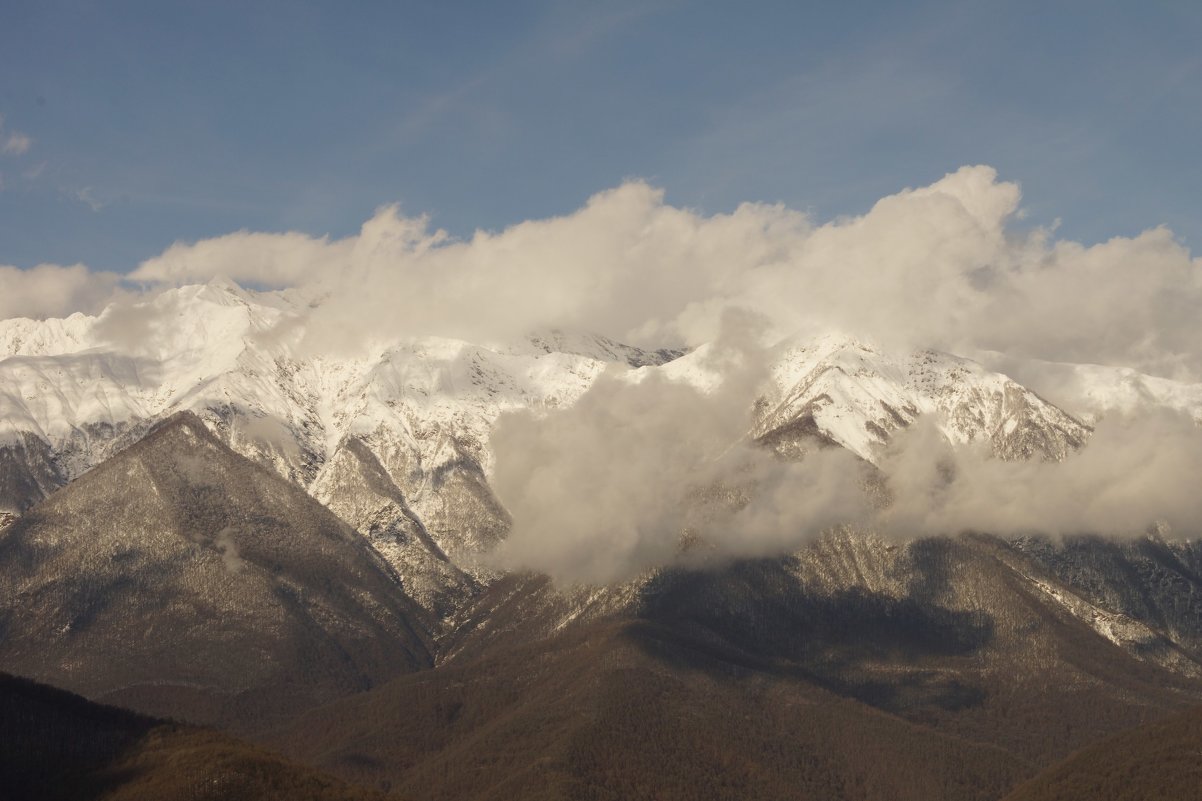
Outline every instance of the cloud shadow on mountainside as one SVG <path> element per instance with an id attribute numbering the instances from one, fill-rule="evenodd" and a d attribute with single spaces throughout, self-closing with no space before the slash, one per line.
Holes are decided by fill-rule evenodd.
<path id="1" fill-rule="evenodd" d="M 626 635 L 646 652 L 678 669 L 702 670 L 730 678 L 747 678 L 764 673 L 808 681 L 832 692 L 894 713 L 929 707 L 950 710 L 979 705 L 987 697 L 985 688 L 951 676 L 939 667 L 975 654 L 990 644 L 996 635 L 993 617 L 982 611 L 960 611 L 944 607 L 935 602 L 936 587 L 948 577 L 939 575 L 941 560 L 936 556 L 917 559 L 918 573 L 905 596 L 899 597 L 857 586 L 826 593 L 809 588 L 788 570 L 788 559 L 743 560 L 716 571 L 666 571 L 649 586 L 640 620 L 626 629 Z"/>

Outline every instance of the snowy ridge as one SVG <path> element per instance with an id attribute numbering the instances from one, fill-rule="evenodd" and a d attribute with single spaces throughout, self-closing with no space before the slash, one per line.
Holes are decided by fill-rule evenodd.
<path id="1" fill-rule="evenodd" d="M 760 436 L 805 419 L 812 429 L 873 463 L 894 432 L 911 424 L 921 415 L 937 414 L 943 434 L 954 444 L 988 442 L 1001 458 L 1030 458 L 1035 456 L 1060 460 L 1086 440 L 1089 431 L 1083 424 L 1005 376 L 992 372 L 969 360 L 930 350 L 894 355 L 850 337 L 829 334 L 809 343 L 786 342 L 779 345 L 773 371 L 778 393 L 769 397 L 756 427 Z"/>
<path id="2" fill-rule="evenodd" d="M 443 428 L 481 453 L 490 423 L 504 410 L 571 403 L 606 365 L 597 358 L 557 352 L 498 352 L 455 340 L 424 338 L 399 342 L 370 359 L 297 358 L 291 344 L 269 335 L 291 310 L 280 295 L 253 295 L 225 281 L 167 291 L 133 312 L 111 309 L 97 317 L 74 316 L 67 320 L 6 320 L 0 324 L 0 442 L 12 444 L 28 431 L 60 450 L 89 426 L 118 427 L 190 409 L 199 413 L 237 447 L 273 461 L 279 471 L 308 485 L 316 473 L 303 454 L 322 463 L 347 435 L 367 435 L 385 426 L 413 445 L 426 438 L 430 427 Z M 148 320 L 142 330 L 136 330 L 139 316 Z"/>
<path id="3" fill-rule="evenodd" d="M 40 322 L 24 319 L 0 321 L 0 442 L 14 443 L 27 431 L 61 451 L 87 427 L 119 428 L 186 409 L 198 412 L 235 447 L 271 464 L 307 487 L 346 437 L 389 437 L 431 469 L 465 450 L 487 473 L 491 458 L 485 446 L 492 423 L 504 410 L 552 408 L 573 403 L 606 367 L 624 366 L 633 373 L 656 369 L 705 389 L 713 385 L 704 368 L 705 346 L 679 359 L 680 351 L 644 351 L 597 336 L 551 331 L 513 346 L 490 347 L 430 336 L 397 341 L 370 356 L 339 360 L 298 355 L 299 334 L 275 336 L 283 321 L 301 319 L 305 310 L 281 293 L 250 293 L 225 280 L 166 291 L 142 306 Z M 786 340 L 772 350 L 773 377 L 757 427 L 760 434 L 805 417 L 832 440 L 870 461 L 892 433 L 924 414 L 940 413 L 944 433 L 957 444 L 989 440 L 1001 456 L 1061 458 L 1087 436 L 1085 427 L 1019 384 L 972 361 L 932 351 L 892 355 L 848 336 L 828 335 L 809 342 Z M 1173 391 L 1162 379 L 1141 378 L 1165 397 Z M 89 466 L 86 460 L 69 471 L 72 475 Z"/>
<path id="4" fill-rule="evenodd" d="M 18 513 L 59 484 L 77 476 L 143 435 L 155 422 L 184 409 L 194 412 L 230 446 L 300 485 L 373 540 L 430 610 L 448 609 L 477 582 L 490 579 L 474 558 L 506 534 L 509 517 L 488 486 L 492 459 L 487 442 L 496 419 L 506 411 L 570 407 L 607 369 L 637 380 L 655 370 L 708 391 L 720 379 L 707 368 L 709 349 L 643 351 L 599 336 L 551 330 L 515 343 L 488 346 L 440 337 L 401 337 L 353 357 L 335 358 L 307 353 L 303 333 L 309 301 L 278 292 L 249 292 L 226 280 L 164 291 L 139 305 L 113 305 L 94 318 L 76 314 L 66 320 L 0 321 L 0 457 L 12 464 L 14 479 L 0 485 L 0 509 Z M 815 437 L 873 461 L 893 434 L 923 415 L 937 415 L 944 434 L 954 443 L 988 443 L 1001 458 L 1062 458 L 1086 439 L 1089 428 L 1010 379 L 972 361 L 933 351 L 894 354 L 854 338 L 832 334 L 812 340 L 787 339 L 768 350 L 772 380 L 761 391 L 754 436 Z"/>
<path id="5" fill-rule="evenodd" d="M 623 363 L 635 368 L 647 366 L 660 366 L 678 358 L 687 351 L 680 349 L 661 349 L 650 352 L 629 346 L 599 335 L 574 333 L 553 329 L 543 333 L 530 335 L 527 339 L 530 352 L 561 353 L 585 356 L 602 362 Z M 520 352 L 527 349 L 519 347 L 514 352 Z"/>
<path id="6" fill-rule="evenodd" d="M 1056 389 L 1050 400 L 1090 423 L 1111 413 L 1132 414 L 1151 408 L 1167 409 L 1187 415 L 1202 425 L 1202 384 L 1143 374 L 1131 368 L 1094 364 L 1077 364 L 1029 360 L 1016 362 L 997 352 L 983 352 L 979 355 L 983 362 L 1005 370 L 1014 370 L 1035 387 L 1045 382 Z"/>
<path id="7" fill-rule="evenodd" d="M 140 439 L 155 423 L 180 411 L 192 411 L 231 448 L 296 483 L 366 538 L 400 578 L 406 594 L 427 612 L 438 637 L 470 629 L 472 643 L 499 636 L 534 615 L 553 631 L 639 604 L 641 583 L 562 593 L 515 576 L 499 576 L 479 558 L 508 532 L 510 517 L 491 490 L 489 436 L 499 415 L 516 410 L 546 411 L 571 406 L 606 371 L 637 381 L 655 372 L 710 392 L 722 379 L 709 368 L 710 345 L 690 351 L 644 351 L 593 335 L 549 331 L 516 343 L 484 345 L 440 337 L 402 337 L 351 357 L 315 356 L 304 347 L 304 325 L 309 303 L 282 293 L 250 293 L 227 281 L 164 291 L 139 305 L 112 306 L 96 317 L 0 322 L 0 527 L 52 491 Z M 929 350 L 895 353 L 847 336 L 832 334 L 810 340 L 788 338 L 765 351 L 770 379 L 747 394 L 758 397 L 751 435 L 796 456 L 817 440 L 875 461 L 892 436 L 924 415 L 935 415 L 942 432 L 953 443 L 984 443 L 1002 458 L 1060 459 L 1087 439 L 1088 427 L 1006 376 L 966 359 Z M 1108 397 L 1138 405 L 1145 386 L 1181 403 L 1197 396 L 1191 386 L 1131 375 L 1130 389 Z M 1071 606 L 1124 648 L 1148 641 L 1146 632 Z M 513 583 L 513 593 L 490 597 L 495 614 L 476 608 L 478 600 Z M 1082 368 L 1103 391 L 1106 376 Z M 853 564 L 857 582 L 872 561 Z"/>
<path id="8" fill-rule="evenodd" d="M 574 351 L 595 350 L 595 356 L 550 350 L 544 339 L 497 349 L 431 336 L 403 339 L 353 359 L 307 356 L 300 346 L 304 309 L 279 293 L 249 293 L 227 281 L 170 290 L 139 306 L 111 307 L 98 316 L 45 321 L 9 320 L 0 327 L 0 445 L 0 459 L 13 465 L 0 485 L 0 509 L 17 513 L 141 437 L 155 422 L 182 410 L 193 411 L 232 448 L 289 478 L 332 507 L 373 542 L 405 578 L 406 585 L 425 607 L 440 616 L 471 590 L 474 580 L 456 565 L 482 575 L 471 559 L 503 535 L 509 520 L 487 484 L 489 431 L 500 414 L 515 409 L 548 409 L 573 403 L 610 364 L 599 356 L 621 358 L 622 363 L 654 363 L 659 357 L 596 337 L 576 337 L 569 344 Z"/>
<path id="9" fill-rule="evenodd" d="M 370 354 L 338 359 L 304 354 L 301 344 L 306 305 L 284 293 L 246 291 L 227 280 L 169 290 L 139 305 L 113 306 L 94 318 L 77 314 L 65 320 L 0 320 L 0 445 L 18 446 L 31 435 L 50 446 L 66 479 L 75 477 L 145 431 L 152 422 L 181 410 L 195 411 L 232 446 L 309 489 L 349 439 L 365 442 L 423 522 L 447 513 L 437 477 L 453 465 L 476 467 L 481 475 L 463 479 L 484 495 L 492 458 L 486 445 L 493 422 L 507 410 L 554 408 L 572 404 L 604 370 L 628 370 L 632 378 L 655 369 L 708 390 L 714 379 L 706 373 L 704 346 L 686 355 L 670 350 L 647 352 L 595 335 L 550 331 L 512 345 L 489 347 L 435 336 L 399 339 Z M 829 335 L 810 341 L 786 340 L 771 350 L 773 385 L 765 390 L 755 433 L 762 435 L 797 423 L 871 461 L 893 433 L 925 414 L 939 413 L 945 435 L 956 443 L 988 441 L 1000 456 L 1061 458 L 1088 435 L 1083 425 L 1007 378 L 968 360 L 930 351 L 897 355 L 845 336 Z"/>

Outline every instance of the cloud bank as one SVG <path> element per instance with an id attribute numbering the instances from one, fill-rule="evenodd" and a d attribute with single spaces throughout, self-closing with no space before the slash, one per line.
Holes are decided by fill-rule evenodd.
<path id="1" fill-rule="evenodd" d="M 572 406 L 543 415 L 527 411 L 502 416 L 489 441 L 496 458 L 492 484 L 514 520 L 510 534 L 493 558 L 504 569 L 534 569 L 562 580 L 602 584 L 631 578 L 649 567 L 706 561 L 715 557 L 755 556 L 792 551 L 830 526 L 864 519 L 870 507 L 855 478 L 864 468 L 851 453 L 838 448 L 814 453 L 802 463 L 785 463 L 747 437 L 752 406 L 768 368 L 756 343 L 758 331 L 747 316 L 728 312 L 720 337 L 708 351 L 706 368 L 724 379 L 709 393 L 652 371 L 636 382 L 621 374 L 604 375 Z"/>
<path id="2" fill-rule="evenodd" d="M 607 581 L 628 577 L 649 566 L 789 551 L 836 523 L 852 523 L 897 536 L 965 531 L 1140 534 L 1159 522 L 1187 535 L 1202 526 L 1201 502 L 1188 480 L 1202 469 L 1202 441 L 1193 422 L 1169 416 L 1105 417 L 1088 447 L 1062 464 L 1000 462 L 971 450 L 953 450 L 924 422 L 900 436 L 873 470 L 843 451 L 815 451 L 798 464 L 779 461 L 747 441 L 748 415 L 764 372 L 759 346 L 787 335 L 842 331 L 897 349 L 930 347 L 1025 367 L 1050 395 L 1086 392 L 1088 380 L 1053 366 L 1063 363 L 1110 365 L 1189 383 L 1202 378 L 1202 263 L 1164 227 L 1091 245 L 1056 239 L 1054 231 L 1023 224 L 1019 186 L 978 165 L 959 169 L 930 185 L 886 196 L 863 215 L 821 222 L 781 205 L 747 203 L 728 213 L 706 214 L 666 203 L 664 192 L 637 180 L 597 194 L 576 212 L 457 240 L 393 206 L 382 208 L 351 238 L 242 232 L 173 247 L 138 266 L 125 280 L 76 267 L 0 268 L 0 316 L 43 316 L 94 309 L 134 282 L 150 295 L 164 287 L 226 277 L 248 286 L 279 289 L 307 302 L 304 320 L 286 317 L 263 341 L 303 334 L 300 347 L 319 354 L 358 352 L 407 335 L 444 335 L 490 344 L 548 328 L 595 331 L 632 344 L 657 348 L 712 342 L 721 387 L 706 395 L 656 374 L 637 381 L 606 375 L 570 409 L 504 417 L 494 433 L 495 487 L 514 518 L 513 534 L 497 557 L 506 565 L 542 569 L 567 580 Z M 147 303 L 106 317 L 113 341 L 136 340 L 165 323 Z M 880 487 L 894 500 L 882 510 L 869 488 Z M 1162 391 L 1145 375 L 1138 391 Z"/>
<path id="3" fill-rule="evenodd" d="M 729 213 L 708 215 L 666 204 L 663 192 L 637 180 L 598 194 L 572 215 L 522 223 L 500 232 L 478 232 L 467 241 L 452 240 L 422 217 L 405 217 L 395 206 L 383 208 L 353 237 L 335 240 L 296 234 L 239 233 L 190 244 L 179 243 L 135 269 L 131 279 L 158 284 L 197 282 L 221 275 L 252 286 L 299 288 L 325 298 L 313 317 L 314 340 L 343 346 L 410 333 L 435 333 L 489 342 L 547 327 L 585 328 L 642 346 L 695 345 L 715 337 L 723 309 L 742 306 L 766 315 L 780 332 L 839 329 L 890 344 L 936 347 L 963 353 L 985 348 L 1027 358 L 1120 365 L 1167 377 L 1202 378 L 1202 264 L 1163 227 L 1089 246 L 1055 239 L 1051 231 L 1022 227 L 1019 186 L 999 180 L 993 168 L 964 167 L 927 187 L 908 189 L 883 199 L 864 215 L 817 224 L 806 215 L 782 206 L 748 203 Z"/>
<path id="4" fill-rule="evenodd" d="M 119 286 L 120 276 L 113 273 L 89 271 L 84 265 L 64 266 L 42 264 L 29 269 L 0 265 L 0 319 L 23 317 L 38 319 L 69 316 L 73 312 L 96 313 L 122 294 Z"/>
<path id="5" fill-rule="evenodd" d="M 1137 417 L 1113 416 L 1100 421 L 1087 445 L 1061 463 L 1041 461 L 1002 461 L 976 449 L 954 448 L 939 434 L 933 421 L 922 419 L 895 438 L 881 466 L 892 501 L 876 515 L 873 524 L 878 530 L 906 537 L 979 531 L 1011 536 L 1026 534 L 1140 536 L 1152 530 L 1189 537 L 1202 532 L 1202 493 L 1197 492 L 1197 477 L 1202 469 L 1202 433 L 1191 418 L 1165 410 L 1144 412 Z"/>
<path id="6" fill-rule="evenodd" d="M 543 413 L 523 411 L 503 417 L 490 441 L 496 458 L 494 487 L 514 519 L 511 533 L 493 557 L 498 567 L 546 572 L 562 584 L 603 584 L 628 580 L 656 567 L 713 565 L 731 559 L 789 554 L 840 525 L 899 540 L 976 531 L 1010 537 L 1027 535 L 1139 537 L 1152 532 L 1168 537 L 1192 537 L 1202 530 L 1202 493 L 1197 492 L 1197 476 L 1202 474 L 1202 432 L 1191 418 L 1165 411 L 1102 419 L 1088 445 L 1062 462 L 1001 460 L 984 447 L 952 446 L 933 417 L 924 417 L 894 437 L 878 466 L 868 465 L 841 448 L 814 448 L 798 462 L 785 461 L 746 438 L 751 404 L 760 385 L 749 380 L 754 357 L 742 352 L 731 366 L 709 366 L 723 377 L 719 389 L 708 394 L 657 373 L 637 383 L 614 377 L 600 379 L 574 406 Z"/>

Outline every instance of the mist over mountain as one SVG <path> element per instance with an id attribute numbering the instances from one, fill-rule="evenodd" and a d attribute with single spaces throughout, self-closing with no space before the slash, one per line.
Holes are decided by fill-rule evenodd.
<path id="1" fill-rule="evenodd" d="M 383 461 L 433 536 L 454 511 L 426 509 L 413 481 L 427 481 L 441 462 L 492 469 L 492 421 L 503 412 L 530 413 L 605 443 L 607 422 L 586 415 L 619 398 L 575 403 L 609 363 L 628 364 L 643 406 L 659 409 L 684 401 L 686 390 L 641 376 L 654 373 L 703 387 L 700 405 L 722 421 L 713 446 L 722 449 L 754 427 L 778 428 L 809 403 L 840 444 L 888 473 L 890 464 L 908 477 L 892 481 L 891 492 L 937 511 L 914 521 L 903 497 L 895 505 L 893 527 L 924 530 L 1139 534 L 1161 519 L 1183 532 L 1200 522 L 1196 499 L 1172 481 L 1197 465 L 1200 441 L 1190 424 L 1142 414 L 1159 406 L 1198 418 L 1196 332 L 1197 260 L 1164 229 L 1088 247 L 1020 226 L 1020 190 L 987 167 L 966 167 L 929 186 L 885 197 L 863 216 L 821 224 L 783 207 L 745 205 L 732 214 L 707 216 L 667 205 L 661 192 L 637 182 L 597 195 L 576 213 L 458 240 L 387 207 L 346 240 L 245 232 L 176 246 L 139 266 L 119 294 L 93 317 L 6 321 L 1 332 L 7 392 L 1 412 L 11 449 L 28 452 L 10 472 L 7 506 L 14 509 L 104 457 L 114 436 L 80 437 L 81 425 L 138 426 L 180 407 L 222 418 L 230 443 L 260 452 L 289 478 L 309 487 L 345 437 L 404 430 L 407 466 Z M 1079 422 L 1102 428 L 1096 456 L 1085 449 L 1073 468 L 1001 467 L 973 454 L 940 452 L 940 445 L 1034 436 L 1007 405 L 1026 395 L 980 364 L 997 364 L 1031 379 L 1040 399 L 1021 401 L 1044 417 L 1042 397 L 1064 399 L 1070 421 L 1038 423 L 1056 441 L 1011 443 L 1000 455 L 1046 455 L 1059 462 L 1087 438 Z M 481 550 L 498 536 L 484 517 L 502 517 L 470 471 L 453 477 L 481 504 L 467 523 L 444 526 L 454 547 Z M 693 466 L 657 464 L 656 422 L 640 414 L 644 451 L 623 457 L 649 475 L 670 476 Z M 742 406 L 786 401 L 772 419 L 750 420 L 717 405 L 725 370 L 740 388 Z M 888 433 L 934 412 L 945 436 L 891 438 Z M 729 336 L 742 337 L 740 364 L 705 365 Z M 959 465 L 950 490 L 921 485 L 909 475 L 940 475 L 949 459 Z M 741 317 L 756 333 L 723 334 L 723 321 Z M 441 445 L 423 434 L 448 423 L 456 431 Z M 855 516 L 844 501 L 832 500 L 829 519 Z M 1064 499 L 1097 494 L 1099 504 L 1059 506 Z M 1012 501 L 1044 493 L 1028 514 Z M 278 291 L 245 291 L 230 279 Z M 839 484 L 855 479 L 841 474 L 816 481 Z M 37 455 L 41 442 L 51 443 L 55 456 Z M 555 503 L 584 500 L 580 488 Z M 61 312 L 81 306 L 67 294 Z M 655 399 L 660 385 L 675 398 Z M 396 414 L 396 401 L 417 411 Z M 888 438 L 895 453 L 877 453 Z M 505 503 L 520 504 L 520 488 Z"/>
<path id="2" fill-rule="evenodd" d="M 9 356 L 2 361 L 6 475 L 0 502 L 14 515 L 141 436 L 156 421 L 181 409 L 196 412 L 230 446 L 301 486 L 361 531 L 405 573 L 424 608 L 448 615 L 448 592 L 462 600 L 477 573 L 527 567 L 570 581 L 622 581 L 650 568 L 682 562 L 786 554 L 835 524 L 851 524 L 899 538 L 977 530 L 1010 536 L 1084 534 L 1189 537 L 1202 521 L 1202 506 L 1189 478 L 1202 464 L 1202 397 L 1192 383 L 1144 377 L 1162 391 L 1132 399 L 1130 376 L 1109 395 L 1099 388 L 1076 416 L 978 362 L 931 349 L 900 350 L 842 334 L 777 336 L 773 321 L 759 312 L 728 310 L 714 340 L 687 350 L 642 350 L 595 335 L 553 331 L 486 345 L 425 335 L 380 340 L 369 355 L 313 355 L 309 342 L 332 296 L 302 304 L 293 292 L 251 292 L 221 278 L 208 283 L 161 291 L 132 305 L 117 302 L 95 317 L 0 322 Z"/>
<path id="3" fill-rule="evenodd" d="M 1202 397 L 1197 346 L 1198 261 L 1164 229 L 1088 247 L 1021 225 L 1019 188 L 981 166 L 884 198 L 865 215 L 822 224 L 781 206 L 748 205 L 712 217 L 666 204 L 662 193 L 636 181 L 596 196 L 578 212 L 457 240 L 386 207 L 349 239 L 244 232 L 172 247 L 125 278 L 54 266 L 1 279 L 45 299 L 36 316 L 0 320 L 0 615 L 0 669 L 149 714 L 220 726 L 380 792 L 443 798 L 795 798 L 799 792 L 845 798 L 996 799 L 1079 747 L 1202 702 L 1202 493 Z"/>
<path id="4" fill-rule="evenodd" d="M 597 332 L 640 347 L 696 346 L 715 338 L 725 308 L 750 308 L 768 317 L 778 335 L 837 331 L 899 348 L 930 347 L 968 355 L 984 349 L 1017 358 L 1126 367 L 1166 378 L 1198 380 L 1197 258 L 1164 227 L 1087 246 L 1023 224 L 1020 189 L 987 166 L 964 167 L 929 185 L 882 198 L 865 214 L 824 223 L 782 206 L 745 203 L 732 213 L 707 215 L 667 204 L 662 191 L 637 180 L 598 194 L 574 214 L 528 222 L 458 240 L 432 228 L 427 217 L 404 217 L 396 207 L 384 207 L 353 236 L 335 240 L 290 233 L 241 232 L 195 242 L 180 242 L 140 265 L 118 291 L 119 306 L 105 312 L 107 333 L 117 341 L 173 326 L 167 305 L 145 305 L 162 287 L 202 283 L 218 276 L 320 302 L 308 312 L 304 344 L 310 353 L 360 353 L 403 335 L 437 335 L 484 343 L 510 340 L 550 328 Z M 5 274 L 14 303 L 2 316 L 64 317 L 75 311 L 97 314 L 114 285 L 111 275 L 47 266 L 39 272 Z M 24 281 L 58 305 L 15 303 Z M 96 290 L 83 302 L 75 285 L 91 280 Z"/>

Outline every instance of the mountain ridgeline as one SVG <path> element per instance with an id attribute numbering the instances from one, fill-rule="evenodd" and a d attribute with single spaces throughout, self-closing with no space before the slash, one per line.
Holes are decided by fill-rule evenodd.
<path id="1" fill-rule="evenodd" d="M 0 601 L 0 659 L 7 670 L 93 697 L 153 714 L 210 722 L 267 720 L 314 703 L 368 687 L 386 677 L 432 665 L 428 624 L 420 608 L 407 597 L 394 571 L 360 535 L 293 484 L 229 450 L 192 413 L 182 412 L 157 425 L 146 437 L 52 495 L 8 527 L 0 538 L 0 567 L 9 590 Z"/>
<path id="2" fill-rule="evenodd" d="M 6 746 L 0 750 L 0 798 L 48 801 L 162 801 L 166 799 L 236 799 L 252 801 L 286 798 L 296 801 L 383 801 L 386 795 L 346 783 L 251 744 L 214 731 L 161 720 L 90 702 L 77 695 L 0 673 L 0 734 Z"/>
<path id="3" fill-rule="evenodd" d="M 1105 787 L 1081 779 L 1147 732 L 1146 761 L 1165 770 L 1122 768 L 1136 787 L 1190 787 L 1183 756 L 1202 748 L 1190 709 L 1202 704 L 1202 544 L 1153 532 L 1134 539 L 1002 537 L 979 533 L 901 541 L 849 526 L 836 527 L 797 551 L 694 568 L 659 568 L 610 586 L 556 586 L 545 575 L 502 571 L 486 558 L 513 524 L 492 486 L 491 430 L 503 413 L 570 408 L 604 372 L 636 382 L 654 374 L 704 387 L 706 353 L 632 348 L 601 337 L 547 331 L 506 347 L 413 337 L 341 361 L 308 355 L 288 339 L 305 308 L 291 297 L 215 283 L 166 291 L 148 304 L 174 316 L 169 335 L 137 346 L 115 344 L 98 318 L 0 323 L 0 670 L 77 693 L 88 701 L 7 679 L 5 743 L 46 754 L 66 783 L 48 790 L 11 759 L 2 769 L 24 782 L 14 798 L 260 797 L 268 786 L 295 798 L 598 799 L 925 799 L 1076 798 L 1066 787 L 1119 798 L 1112 769 Z M 892 354 L 845 336 L 784 341 L 770 349 L 771 377 L 748 417 L 748 437 L 788 461 L 828 448 L 845 448 L 871 469 L 892 439 L 925 417 L 952 444 L 981 446 L 1003 460 L 1059 461 L 1088 444 L 1091 427 L 1018 383 L 969 360 L 931 351 Z M 50 749 L 47 732 L 78 725 L 90 732 L 77 752 Z M 201 784 L 173 785 L 167 778 L 182 759 Z"/>

